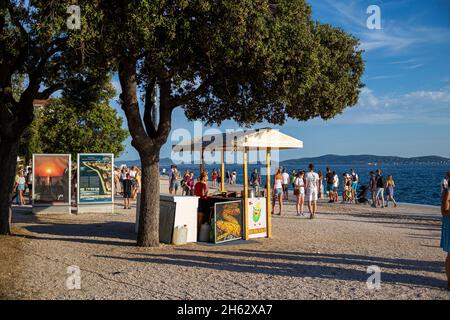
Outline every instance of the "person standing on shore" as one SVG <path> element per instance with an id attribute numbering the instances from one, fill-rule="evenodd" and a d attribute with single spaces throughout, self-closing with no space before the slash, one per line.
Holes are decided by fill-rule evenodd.
<path id="1" fill-rule="evenodd" d="M 216 169 L 213 169 L 212 174 L 212 186 L 215 188 L 217 185 L 217 177 L 218 177 Z"/>
<path id="2" fill-rule="evenodd" d="M 132 196 L 133 180 L 132 182 L 131 177 L 129 173 L 126 173 L 125 179 L 122 181 L 123 189 L 124 209 L 131 209 L 130 203 L 130 199 Z"/>
<path id="3" fill-rule="evenodd" d="M 232 184 L 236 184 L 237 182 L 237 174 L 236 170 L 233 170 L 231 176 L 231 178 Z"/>
<path id="4" fill-rule="evenodd" d="M 312 163 L 308 165 L 309 171 L 306 175 L 305 179 L 305 183 L 306 197 L 308 201 L 308 207 L 310 214 L 310 219 L 313 219 L 316 213 L 317 209 L 318 192 L 319 184 L 319 178 L 318 174 L 314 171 L 314 166 Z"/>
<path id="5" fill-rule="evenodd" d="M 231 175 L 229 170 L 226 170 L 226 179 L 228 184 L 231 184 Z"/>
<path id="6" fill-rule="evenodd" d="M 372 205 L 371 206 L 376 208 L 376 180 L 374 171 L 370 171 L 369 187 L 371 194 L 372 201 Z"/>
<path id="7" fill-rule="evenodd" d="M 393 179 L 392 175 L 389 175 L 387 180 L 386 183 L 386 207 L 388 207 L 389 199 L 391 199 L 394 205 L 394 207 L 398 207 L 397 206 L 394 196 L 394 193 L 395 183 Z"/>
<path id="8" fill-rule="evenodd" d="M 329 199 L 329 201 L 327 202 L 332 203 L 333 201 L 333 175 L 329 167 L 327 167 L 326 170 L 326 174 L 325 178 L 326 182 L 326 191 L 328 195 Z"/>
<path id="9" fill-rule="evenodd" d="M 291 180 L 292 188 L 295 189 L 295 180 L 298 174 L 294 168 L 291 173 Z M 300 173 L 300 170 L 299 171 Z"/>
<path id="10" fill-rule="evenodd" d="M 337 175 L 336 171 L 333 171 L 332 174 L 333 179 L 332 182 L 333 193 L 332 191 L 333 197 L 332 202 L 338 202 L 338 196 L 339 184 L 340 184 L 338 175 Z"/>
<path id="11" fill-rule="evenodd" d="M 287 170 L 283 169 L 282 174 L 283 179 L 282 184 L 283 192 L 283 196 L 286 201 L 288 201 L 288 196 L 290 180 L 290 175 L 285 171 Z"/>
<path id="12" fill-rule="evenodd" d="M 254 194 L 255 192 L 255 197 L 259 197 L 260 193 L 261 177 L 258 172 L 258 170 L 256 167 L 251 175 L 250 182 L 250 184 L 253 188 Z"/>
<path id="13" fill-rule="evenodd" d="M 169 178 L 169 193 L 172 194 L 176 195 L 179 187 L 180 174 L 178 170 L 176 165 L 173 165 L 172 167 L 172 171 Z"/>
<path id="14" fill-rule="evenodd" d="M 377 169 L 376 174 L 376 201 L 381 200 L 381 208 L 384 208 L 385 204 L 384 197 L 384 193 L 385 183 L 384 178 L 381 173 L 381 169 Z"/>
<path id="15" fill-rule="evenodd" d="M 447 290 L 450 291 L 450 189 L 447 187 L 443 194 L 441 205 L 442 220 L 441 239 L 440 246 L 446 253 L 447 251 L 447 256 L 445 262 L 445 267 L 447 278 Z"/>
<path id="16" fill-rule="evenodd" d="M 446 178 L 445 176 L 441 182 L 441 194 L 442 196 L 447 189 L 448 189 L 450 180 L 450 172 L 447 172 Z"/>
<path id="17" fill-rule="evenodd" d="M 296 178 L 294 180 L 294 194 L 296 197 L 296 208 L 297 216 L 303 216 L 304 214 L 303 209 L 305 193 L 305 189 L 304 172 L 302 171 L 298 171 Z"/>
<path id="18" fill-rule="evenodd" d="M 322 171 L 319 170 L 318 172 L 319 180 L 319 186 L 318 195 L 318 199 L 322 199 L 323 197 L 323 176 Z"/>
<path id="19" fill-rule="evenodd" d="M 273 192 L 273 201 L 272 214 L 274 214 L 276 204 L 277 200 L 279 204 L 279 215 L 281 216 L 283 204 L 283 190 L 282 186 L 283 178 L 280 167 L 274 177 Z"/>
<path id="20" fill-rule="evenodd" d="M 359 177 L 357 173 L 353 170 L 355 169 L 351 169 L 351 179 L 352 183 L 351 188 L 351 193 L 352 199 L 356 200 L 355 201 L 355 203 L 357 203 L 357 199 L 356 195 L 359 181 Z"/>

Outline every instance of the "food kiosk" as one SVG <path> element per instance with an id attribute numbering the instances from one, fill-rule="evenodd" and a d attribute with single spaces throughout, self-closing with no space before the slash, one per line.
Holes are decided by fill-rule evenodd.
<path id="1" fill-rule="evenodd" d="M 206 199 L 199 199 L 199 207 L 211 207 L 211 237 L 215 243 L 240 239 L 248 239 L 265 237 L 270 239 L 272 235 L 271 224 L 271 171 L 271 150 L 277 150 L 299 148 L 303 148 L 303 142 L 271 128 L 262 128 L 253 130 L 207 135 L 195 139 L 182 141 L 172 146 L 174 152 L 200 152 L 200 172 L 203 172 L 203 161 L 205 149 L 221 152 L 221 192 L 214 194 Z M 267 185 L 264 195 L 249 193 L 248 156 L 250 151 L 259 151 L 266 150 L 266 163 Z M 227 192 L 225 185 L 225 155 L 226 151 L 243 151 L 243 174 L 244 178 L 243 189 L 240 194 Z M 200 203 L 207 200 L 207 205 Z"/>

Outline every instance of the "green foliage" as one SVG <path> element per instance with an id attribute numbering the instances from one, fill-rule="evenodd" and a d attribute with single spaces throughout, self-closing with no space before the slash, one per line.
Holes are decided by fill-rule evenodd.
<path id="1" fill-rule="evenodd" d="M 71 105 L 71 102 L 64 99 L 52 99 L 50 104 L 36 111 L 36 116 L 31 128 L 29 151 L 31 154 L 39 152 L 46 153 L 71 153 L 75 160 L 77 153 L 112 153 L 118 156 L 124 151 L 124 147 L 123 143 L 128 136 L 128 132 L 122 128 L 122 118 L 118 116 L 116 110 L 104 102 L 95 104 L 93 108 L 88 109 Z"/>
<path id="2" fill-rule="evenodd" d="M 356 104 L 362 84 L 361 79 L 364 68 L 362 52 L 357 49 L 358 40 L 344 31 L 311 19 L 311 7 L 303 0 L 244 0 L 240 1 L 224 0 L 173 0 L 169 1 L 108 1 L 103 6 L 106 39 L 102 38 L 105 47 L 116 60 L 138 56 L 137 73 L 139 85 L 144 88 L 166 82 L 170 87 L 170 100 L 173 106 L 182 106 L 189 119 L 200 119 L 208 123 L 220 123 L 227 119 L 235 119 L 239 124 L 249 125 L 264 121 L 281 124 L 289 117 L 304 121 L 316 117 L 329 119 L 342 112 L 345 108 Z"/>

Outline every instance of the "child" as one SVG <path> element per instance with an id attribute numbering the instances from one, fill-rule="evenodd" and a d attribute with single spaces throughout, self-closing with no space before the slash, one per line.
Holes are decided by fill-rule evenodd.
<path id="1" fill-rule="evenodd" d="M 123 186 L 124 207 L 124 209 L 131 209 L 130 204 L 130 199 L 132 196 L 133 181 L 131 180 L 129 172 L 128 174 L 127 172 L 126 177 L 122 182 Z"/>

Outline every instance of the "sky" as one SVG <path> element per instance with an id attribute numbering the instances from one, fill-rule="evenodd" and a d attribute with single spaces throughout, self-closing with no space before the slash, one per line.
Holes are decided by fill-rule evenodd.
<path id="1" fill-rule="evenodd" d="M 364 50 L 365 72 L 362 79 L 365 85 L 361 92 L 357 105 L 347 109 L 340 115 L 331 120 L 326 121 L 315 119 L 305 122 L 289 120 L 282 126 L 275 126 L 263 123 L 251 128 L 272 127 L 303 141 L 305 148 L 279 152 L 280 160 L 319 156 L 326 154 L 350 155 L 361 154 L 391 155 L 408 157 L 429 155 L 450 156 L 450 0 L 395 0 L 387 1 L 319 0 L 309 0 L 313 13 L 313 19 L 339 27 L 360 39 L 360 48 Z M 194 123 L 188 121 L 179 107 L 174 112 L 172 126 L 173 130 L 186 129 L 192 133 L 194 129 Z M 370 5 L 377 5 L 380 9 L 381 29 L 368 29 L 367 20 L 371 21 L 372 11 L 366 13 Z M 125 151 L 118 160 L 136 160 L 140 157 L 127 139 Z M 161 149 L 161 158 L 170 157 L 172 138 L 176 140 L 175 136 L 169 136 L 169 142 Z M 239 128 L 233 121 L 227 121 L 217 129 L 223 130 Z M 126 117 L 115 100 L 112 104 L 123 118 L 126 128 Z M 112 81 L 120 93 L 120 86 L 116 76 Z M 204 132 L 209 128 L 203 128 Z"/>

